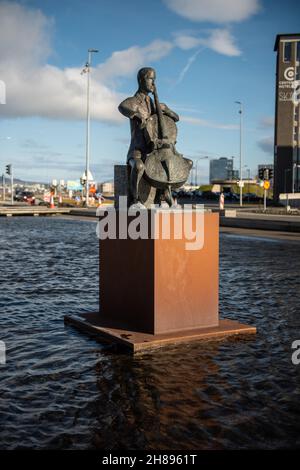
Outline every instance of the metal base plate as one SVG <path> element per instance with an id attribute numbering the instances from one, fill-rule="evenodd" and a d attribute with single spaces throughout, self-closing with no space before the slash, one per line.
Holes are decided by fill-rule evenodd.
<path id="1" fill-rule="evenodd" d="M 218 326 L 207 328 L 196 328 L 191 330 L 179 331 L 166 334 L 153 335 L 145 333 L 130 331 L 111 327 L 101 317 L 100 313 L 85 313 L 77 316 L 65 316 L 64 320 L 66 324 L 70 324 L 82 332 L 99 335 L 105 339 L 118 344 L 125 346 L 130 352 L 134 353 L 149 349 L 159 348 L 170 345 L 198 340 L 223 337 L 234 335 L 256 334 L 256 327 L 247 325 L 231 320 L 220 320 Z"/>

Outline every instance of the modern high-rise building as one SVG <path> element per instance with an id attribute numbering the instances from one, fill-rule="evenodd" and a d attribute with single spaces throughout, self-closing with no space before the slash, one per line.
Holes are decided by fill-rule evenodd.
<path id="1" fill-rule="evenodd" d="M 300 191 L 300 157 L 299 153 L 300 143 L 300 117 L 299 113 L 300 105 L 300 34 L 279 34 L 276 38 L 274 49 L 277 53 L 276 80 L 275 115 L 274 165 L 274 196 L 277 200 L 280 193 Z"/>
<path id="2" fill-rule="evenodd" d="M 233 169 L 233 159 L 222 157 L 218 159 L 214 159 L 210 160 L 209 177 L 210 183 L 222 181 L 231 180 L 238 178 L 238 172 Z"/>

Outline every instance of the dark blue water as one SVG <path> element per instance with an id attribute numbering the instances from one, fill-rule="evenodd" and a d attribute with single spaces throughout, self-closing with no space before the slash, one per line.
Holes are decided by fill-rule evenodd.
<path id="1" fill-rule="evenodd" d="M 135 357 L 116 353 L 113 347 L 79 333 L 63 323 L 63 315 L 97 309 L 98 287 L 98 244 L 95 234 L 95 223 L 55 218 L 0 218 L 0 279 L 1 289 L 0 338 L 7 346 L 7 364 L 0 367 L 0 449 L 30 448 L 75 449 L 99 448 L 104 449 L 208 449 L 300 447 L 300 367 L 291 363 L 291 342 L 300 338 L 300 302 L 299 287 L 300 267 L 299 244 L 221 235 L 220 254 L 220 304 L 222 316 L 253 324 L 259 329 L 256 336 L 194 343 L 151 352 Z"/>

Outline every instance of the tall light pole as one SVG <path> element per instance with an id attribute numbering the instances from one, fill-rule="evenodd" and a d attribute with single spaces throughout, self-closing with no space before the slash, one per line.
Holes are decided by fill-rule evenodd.
<path id="1" fill-rule="evenodd" d="M 207 156 L 200 156 L 202 157 L 198 157 L 197 162 L 198 164 L 198 160 L 210 159 L 209 158 L 211 157 Z M 197 184 L 198 182 L 198 167 L 196 167 L 197 169 Z"/>
<path id="2" fill-rule="evenodd" d="M 211 158 L 208 156 L 201 156 L 199 157 L 190 157 L 191 159 L 195 158 L 195 165 L 193 161 L 193 166 L 190 173 L 190 180 L 192 186 L 194 181 L 194 183 L 197 187 L 198 185 L 198 160 L 207 159 Z M 192 179 L 193 177 L 193 180 Z"/>
<path id="3" fill-rule="evenodd" d="M 83 72 L 87 74 L 87 104 L 86 108 L 87 112 L 86 121 L 86 169 L 85 174 L 86 172 L 86 180 L 85 184 L 86 186 L 86 199 L 85 203 L 86 207 L 89 207 L 89 175 L 90 153 L 90 75 L 91 63 L 92 53 L 96 53 L 99 51 L 96 49 L 88 49 L 88 60 L 84 69 Z"/>
<path id="4" fill-rule="evenodd" d="M 242 121 L 243 107 L 242 102 L 238 101 L 235 101 L 235 103 L 239 105 L 240 123 L 240 173 L 239 177 L 240 175 L 239 181 L 240 179 L 240 206 L 244 205 L 243 204 L 243 184 L 242 165 Z"/>

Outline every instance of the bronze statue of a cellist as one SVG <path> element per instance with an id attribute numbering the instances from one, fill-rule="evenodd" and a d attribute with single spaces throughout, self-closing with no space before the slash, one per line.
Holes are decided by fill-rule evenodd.
<path id="1" fill-rule="evenodd" d="M 178 153 L 175 147 L 177 136 L 177 128 L 175 123 L 179 120 L 178 115 L 164 104 L 159 102 L 155 85 L 155 69 L 147 67 L 140 69 L 137 76 L 139 87 L 135 95 L 124 100 L 119 106 L 119 111 L 125 116 L 130 118 L 131 132 L 131 141 L 127 157 L 127 162 L 130 167 L 130 186 L 131 204 L 139 203 L 147 207 L 154 203 L 160 203 L 164 199 L 171 207 L 173 203 L 172 190 L 181 187 L 186 181 L 193 163 Z M 154 101 L 150 98 L 149 93 L 153 93 Z"/>

